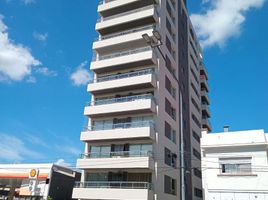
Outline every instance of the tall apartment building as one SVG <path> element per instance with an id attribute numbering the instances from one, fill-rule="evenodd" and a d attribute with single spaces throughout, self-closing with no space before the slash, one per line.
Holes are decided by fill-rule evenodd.
<path id="1" fill-rule="evenodd" d="M 81 134 L 81 139 L 85 144 L 85 151 L 81 158 L 77 160 L 77 167 L 83 170 L 81 182 L 77 183 L 74 188 L 73 197 L 78 199 L 173 200 L 177 199 L 198 200 L 202 198 L 200 139 L 202 127 L 211 130 L 208 119 L 210 114 L 208 108 L 209 100 L 207 95 L 208 89 L 207 81 L 208 77 L 202 61 L 202 52 L 187 14 L 186 1 L 176 0 L 105 0 L 99 2 L 98 11 L 100 17 L 95 26 L 99 36 L 92 45 L 96 55 L 91 64 L 91 69 L 94 73 L 94 81 L 88 85 L 88 90 L 92 95 L 92 100 L 85 108 L 84 113 L 88 118 L 88 126 Z M 161 35 L 162 45 L 157 48 L 153 48 L 147 44 L 142 35 L 147 34 L 152 40 L 156 40 L 152 31 L 156 31 Z"/>

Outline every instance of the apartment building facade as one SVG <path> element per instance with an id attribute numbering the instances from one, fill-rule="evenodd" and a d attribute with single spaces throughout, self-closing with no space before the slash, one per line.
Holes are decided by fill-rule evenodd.
<path id="1" fill-rule="evenodd" d="M 92 100 L 85 108 L 84 113 L 88 118 L 88 126 L 81 134 L 81 139 L 85 144 L 84 154 L 77 161 L 77 167 L 83 170 L 81 181 L 76 184 L 73 194 L 73 198 L 84 199 L 144 199 L 149 200 L 202 199 L 201 162 L 200 146 L 201 128 L 211 129 L 207 119 L 210 115 L 208 108 L 209 103 L 207 82 L 208 78 L 207 73 L 203 64 L 202 52 L 187 14 L 186 1 L 176 0 L 105 0 L 99 2 L 98 11 L 100 17 L 96 25 L 96 30 L 100 36 L 92 43 L 95 54 L 90 67 L 94 74 L 94 81 L 88 85 L 87 89 L 92 95 Z M 145 42 L 142 35 L 146 34 L 155 40 L 153 32 L 157 32 L 160 36 L 162 45 L 157 48 L 153 48 Z M 202 101 L 206 106 L 202 107 Z"/>
<path id="2" fill-rule="evenodd" d="M 201 140 L 202 158 L 202 166 L 203 180 L 204 196 L 206 200 L 268 200 L 268 159 L 267 161 L 268 153 L 268 135 L 262 130 L 251 130 L 249 131 L 223 132 L 222 133 L 208 134 L 204 132 Z"/>

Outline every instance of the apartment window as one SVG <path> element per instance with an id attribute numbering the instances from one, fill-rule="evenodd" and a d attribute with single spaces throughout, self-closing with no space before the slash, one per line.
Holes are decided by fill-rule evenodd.
<path id="1" fill-rule="evenodd" d="M 200 111 L 200 109 L 198 105 L 194 99 L 195 98 L 191 98 L 192 103 L 197 110 L 199 113 Z"/>
<path id="2" fill-rule="evenodd" d="M 172 19 L 172 11 L 170 6 L 167 0 L 166 3 L 166 9 Z"/>
<path id="3" fill-rule="evenodd" d="M 172 34 L 172 30 L 171 25 L 167 17 L 166 20 L 166 27 L 170 34 L 171 36 Z"/>
<path id="4" fill-rule="evenodd" d="M 198 98 L 200 98 L 200 96 L 199 92 L 196 88 L 192 82 L 191 81 L 191 86 Z"/>
<path id="5" fill-rule="evenodd" d="M 198 150 L 197 151 L 194 147 L 193 149 L 193 155 L 199 160 L 201 160 L 201 155 Z"/>
<path id="6" fill-rule="evenodd" d="M 169 77 L 165 76 L 165 86 L 168 91 L 175 100 L 176 98 L 176 89 L 172 86 L 171 81 L 167 78 Z"/>
<path id="7" fill-rule="evenodd" d="M 176 168 L 177 162 L 177 155 L 173 153 L 167 148 L 165 148 L 165 164 L 166 164 L 174 168 Z"/>
<path id="8" fill-rule="evenodd" d="M 197 71 L 199 71 L 198 67 L 192 55 L 193 54 L 190 55 L 192 62 L 193 62 L 195 67 Z"/>
<path id="9" fill-rule="evenodd" d="M 196 197 L 202 198 L 203 197 L 203 193 L 201 189 L 195 188 L 194 189 L 194 193 Z"/>
<path id="10" fill-rule="evenodd" d="M 219 159 L 220 165 L 221 174 L 251 174 L 252 172 L 251 158 L 221 158 Z"/>
<path id="11" fill-rule="evenodd" d="M 200 128 L 201 128 L 201 126 L 200 122 L 197 117 L 193 114 L 192 113 L 192 118 L 196 125 Z"/>
<path id="12" fill-rule="evenodd" d="M 167 122 L 165 122 L 165 136 L 169 139 L 175 143 L 176 143 L 176 131 L 172 129 L 169 123 Z"/>
<path id="13" fill-rule="evenodd" d="M 200 170 L 198 168 L 194 168 L 194 175 L 199 178 L 202 178 L 202 174 Z"/>
<path id="14" fill-rule="evenodd" d="M 176 119 L 176 112 L 175 108 L 172 107 L 170 102 L 169 102 L 167 98 L 165 100 L 165 110 L 175 121 Z"/>
<path id="15" fill-rule="evenodd" d="M 111 147 L 112 146 L 91 146 L 90 149 L 90 158 L 105 158 L 110 157 Z"/>
<path id="16" fill-rule="evenodd" d="M 175 69 L 173 68 L 169 57 L 167 55 L 165 56 L 166 60 L 166 66 L 170 73 L 174 76 L 175 76 L 176 72 L 175 74 Z"/>
<path id="17" fill-rule="evenodd" d="M 197 76 L 192 67 L 190 69 L 194 78 L 197 83 L 198 85 L 199 83 L 198 76 Z"/>
<path id="18" fill-rule="evenodd" d="M 164 192 L 168 194 L 175 195 L 176 195 L 177 187 L 177 183 L 176 179 L 172 179 L 172 178 L 166 175 L 164 177 Z"/>
<path id="19" fill-rule="evenodd" d="M 194 131 L 192 131 L 193 137 L 199 144 L 200 142 L 200 138 L 198 134 Z"/>
<path id="20" fill-rule="evenodd" d="M 170 53 L 172 53 L 172 46 L 170 41 L 166 35 L 166 46 Z"/>

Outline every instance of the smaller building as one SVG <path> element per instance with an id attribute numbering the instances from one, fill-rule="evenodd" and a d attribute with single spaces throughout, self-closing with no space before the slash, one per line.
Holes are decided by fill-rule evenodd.
<path id="1" fill-rule="evenodd" d="M 69 168 L 53 164 L 0 164 L 0 199 L 4 199 L 8 198 L 9 200 L 16 199 L 20 199 L 29 200 L 33 199 L 37 200 L 42 199 L 48 199 L 49 196 L 54 200 L 68 200 L 72 199 L 72 190 L 76 181 L 80 180 L 81 174 Z"/>
<path id="2" fill-rule="evenodd" d="M 227 128 L 224 133 L 207 134 L 207 132 L 203 132 L 201 141 L 202 161 L 202 166 L 203 186 L 205 198 L 207 200 L 268 200 L 268 160 L 267 162 L 268 137 L 263 130 L 253 130 L 247 131 L 229 132 Z"/>

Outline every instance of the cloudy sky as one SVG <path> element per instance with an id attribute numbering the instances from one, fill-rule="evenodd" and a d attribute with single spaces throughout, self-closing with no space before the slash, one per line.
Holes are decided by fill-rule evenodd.
<path id="1" fill-rule="evenodd" d="M 88 68 L 92 55 L 91 48 L 93 40 L 97 35 L 94 29 L 97 16 L 97 0 L 0 0 L 0 139 L 0 162 L 53 162 L 68 163 L 74 167 L 76 159 L 83 149 L 83 145 L 79 140 L 81 130 L 86 124 L 86 120 L 83 116 L 83 109 L 86 102 L 90 100 L 90 96 L 86 91 L 86 85 L 91 78 Z M 188 2 L 188 7 L 192 21 L 204 50 L 205 61 L 210 77 L 212 121 L 214 132 L 221 131 L 223 125 L 229 124 L 232 130 L 264 128 L 268 133 L 268 95 L 267 91 L 268 81 L 268 42 L 267 38 L 268 30 L 266 19 L 268 19 L 268 8 L 266 0 L 196 0 Z"/>

